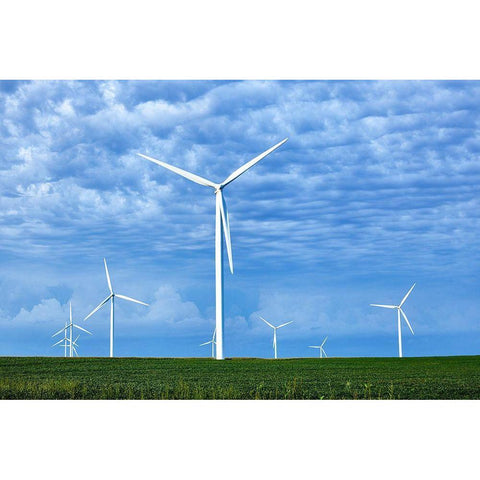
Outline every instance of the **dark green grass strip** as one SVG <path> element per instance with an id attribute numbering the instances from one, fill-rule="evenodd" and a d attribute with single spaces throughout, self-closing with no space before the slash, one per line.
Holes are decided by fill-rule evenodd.
<path id="1" fill-rule="evenodd" d="M 211 359 L 101 358 L 5 357 L 0 357 L 0 399 L 7 399 L 480 399 L 480 356 L 465 357 L 379 358 L 282 359 L 277 361 L 260 359 L 233 359 L 217 361 Z"/>

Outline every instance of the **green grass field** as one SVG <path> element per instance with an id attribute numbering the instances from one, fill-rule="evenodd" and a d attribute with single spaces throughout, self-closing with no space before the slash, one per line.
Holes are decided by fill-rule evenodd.
<path id="1" fill-rule="evenodd" d="M 0 399 L 7 399 L 480 399 L 480 356 L 460 357 L 392 358 L 374 358 L 282 359 L 277 361 L 261 359 L 230 359 L 226 360 L 171 358 L 75 358 L 29 357 L 0 357 Z"/>

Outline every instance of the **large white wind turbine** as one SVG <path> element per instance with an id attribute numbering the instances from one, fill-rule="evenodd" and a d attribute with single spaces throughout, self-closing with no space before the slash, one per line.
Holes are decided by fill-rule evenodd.
<path id="1" fill-rule="evenodd" d="M 285 143 L 288 139 L 285 139 L 248 162 L 236 170 L 221 183 L 216 183 L 151 157 L 141 154 L 138 155 L 196 183 L 213 188 L 216 198 L 215 259 L 216 287 L 216 330 L 217 334 L 216 357 L 219 360 L 224 359 L 223 346 L 224 333 L 223 332 L 224 321 L 223 316 L 224 312 L 223 303 L 223 258 L 222 237 L 225 237 L 226 246 L 231 274 L 233 274 L 233 264 L 229 222 L 229 218 L 226 203 L 223 194 L 223 188 L 229 184 L 254 165 L 268 155 Z"/>
<path id="2" fill-rule="evenodd" d="M 328 336 L 326 336 L 321 345 L 317 346 L 309 346 L 309 348 L 312 348 L 319 349 L 319 357 L 322 358 L 324 357 L 327 358 L 327 355 L 323 347 L 327 340 Z"/>
<path id="3" fill-rule="evenodd" d="M 414 283 L 410 289 L 404 297 L 398 306 L 394 305 L 390 305 L 370 304 L 372 306 L 391 309 L 396 309 L 397 311 L 398 335 L 399 357 L 402 358 L 402 348 L 401 325 L 401 315 L 402 315 L 410 330 L 412 334 L 414 334 L 413 330 L 411 326 L 407 317 L 401 308 L 410 294 L 416 284 Z"/>
<path id="4" fill-rule="evenodd" d="M 110 357 L 113 357 L 114 326 L 114 301 L 115 297 L 116 297 L 132 302 L 148 306 L 148 304 L 143 302 L 121 294 L 114 293 L 107 265 L 106 259 L 104 257 L 104 263 L 107 281 L 110 294 L 92 311 L 83 319 L 86 320 L 91 316 L 110 300 L 111 301 L 110 316 Z"/>
<path id="5" fill-rule="evenodd" d="M 85 332 L 91 335 L 91 332 L 78 325 L 73 322 L 72 311 L 72 306 L 70 301 L 70 319 L 69 323 L 66 323 L 65 327 L 57 332 L 53 335 L 51 336 L 53 337 L 61 333 L 61 332 L 65 332 L 69 329 L 69 335 L 68 344 L 70 348 L 70 357 L 73 357 L 74 343 L 72 339 L 73 332 L 73 328 L 76 328 Z M 65 340 L 63 339 L 62 339 L 58 344 Z M 66 335 L 64 337 L 66 340 Z"/>
<path id="6" fill-rule="evenodd" d="M 277 359 L 277 329 L 281 328 L 289 324 L 293 323 L 293 321 L 289 321 L 289 322 L 276 326 L 273 325 L 263 318 L 264 317 L 258 316 L 262 320 L 269 326 L 273 329 L 273 342 L 274 354 L 274 358 Z"/>
<path id="7" fill-rule="evenodd" d="M 216 329 L 215 329 L 211 340 L 200 344 L 200 346 L 204 346 L 210 344 L 211 344 L 211 357 L 214 358 L 215 356 L 216 337 Z"/>

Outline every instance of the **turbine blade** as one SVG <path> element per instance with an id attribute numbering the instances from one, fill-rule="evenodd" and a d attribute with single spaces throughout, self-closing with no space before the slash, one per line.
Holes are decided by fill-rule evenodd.
<path id="1" fill-rule="evenodd" d="M 104 262 L 106 274 L 108 285 L 111 294 L 113 291 L 110 277 L 107 265 L 106 259 L 104 257 Z"/>
<path id="2" fill-rule="evenodd" d="M 73 350 L 77 357 L 79 356 L 77 351 L 75 347 L 73 345 L 73 348 L 72 346 Z"/>
<path id="3" fill-rule="evenodd" d="M 278 326 L 277 328 L 276 326 L 277 329 L 285 326 L 289 324 L 293 323 L 293 321 L 288 321 L 290 322 L 287 322 Z"/>
<path id="4" fill-rule="evenodd" d="M 399 306 L 400 308 L 403 305 L 407 298 L 410 294 L 414 287 L 415 287 L 416 283 L 414 283 L 410 289 L 402 300 Z"/>
<path id="5" fill-rule="evenodd" d="M 67 326 L 63 328 L 52 335 L 52 338 L 66 330 L 69 327 Z"/>
<path id="6" fill-rule="evenodd" d="M 51 346 L 53 347 L 57 345 L 58 345 L 64 341 L 63 337 L 62 339 L 57 342 Z"/>
<path id="7" fill-rule="evenodd" d="M 138 300 L 132 298 L 124 295 L 116 294 L 115 295 L 115 296 L 126 300 L 129 301 L 140 304 L 147 306 L 149 306 L 148 304 Z"/>
<path id="8" fill-rule="evenodd" d="M 272 328 L 275 328 L 273 325 L 263 318 L 264 317 L 259 316 L 260 319 L 264 321 L 264 322 Z"/>
<path id="9" fill-rule="evenodd" d="M 326 337 L 325 338 L 320 347 L 321 348 L 323 349 L 323 345 L 324 345 L 328 338 L 328 336 Z"/>
<path id="10" fill-rule="evenodd" d="M 388 305 L 372 304 L 370 304 L 370 306 L 386 308 L 393 309 L 397 308 L 396 306 Z"/>
<path id="11" fill-rule="evenodd" d="M 138 153 L 138 155 L 169 170 L 190 180 L 194 182 L 202 185 L 211 187 L 217 189 L 218 185 L 204 178 L 186 171 L 177 167 L 168 164 L 164 162 L 142 154 Z"/>
<path id="12" fill-rule="evenodd" d="M 412 334 L 414 334 L 413 330 L 409 322 L 407 317 L 401 308 L 399 309 L 405 320 Z"/>
<path id="13" fill-rule="evenodd" d="M 92 335 L 92 333 L 80 326 L 76 324 L 73 324 L 74 327 L 79 329 L 91 335 Z"/>
<path id="14" fill-rule="evenodd" d="M 265 157 L 271 153 L 285 143 L 289 139 L 286 138 L 280 142 L 264 152 L 248 162 L 241 167 L 236 170 L 222 182 L 220 186 L 223 187 L 227 185 L 237 178 L 246 171 Z"/>
<path id="15" fill-rule="evenodd" d="M 309 348 L 322 348 L 319 346 L 309 346 Z"/>
<path id="16" fill-rule="evenodd" d="M 84 322 L 86 320 L 102 307 L 112 296 L 112 294 L 111 294 L 104 300 L 91 312 L 84 318 Z"/>
<path id="17" fill-rule="evenodd" d="M 210 341 L 200 344 L 199 346 L 202 346 L 207 345 L 212 343 L 211 339 Z"/>
<path id="18" fill-rule="evenodd" d="M 224 233 L 230 270 L 233 275 L 233 263 L 231 242 L 230 231 L 229 219 L 227 207 L 225 200 L 223 196 L 222 190 L 219 190 L 217 194 L 221 196 L 220 201 L 220 209 L 221 217 Z"/>
<path id="19" fill-rule="evenodd" d="M 324 356 L 327 358 L 328 358 L 326 353 L 324 349 L 322 347 L 321 350 L 322 351 Z"/>

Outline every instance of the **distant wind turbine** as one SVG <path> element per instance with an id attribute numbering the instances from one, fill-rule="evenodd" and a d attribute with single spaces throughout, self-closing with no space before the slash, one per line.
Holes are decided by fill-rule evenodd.
<path id="1" fill-rule="evenodd" d="M 53 347 L 57 345 L 64 347 L 65 347 L 65 351 L 64 355 L 66 358 L 66 348 L 70 345 L 70 341 L 68 338 L 64 338 L 52 346 Z M 77 341 L 80 336 L 78 334 L 75 340 L 74 339 L 71 345 L 72 345 L 73 352 L 68 356 L 72 357 L 74 352 L 74 354 L 78 357 L 79 356 L 77 351 L 75 347 L 78 347 Z"/>
<path id="2" fill-rule="evenodd" d="M 116 297 L 132 302 L 148 306 L 148 304 L 143 302 L 121 294 L 114 293 L 107 265 L 106 259 L 104 257 L 104 263 L 107 281 L 110 294 L 92 311 L 83 319 L 86 320 L 96 312 L 106 303 L 110 300 L 111 301 L 110 316 L 110 357 L 113 357 L 114 331 L 114 301 L 115 297 Z"/>
<path id="3" fill-rule="evenodd" d="M 74 347 L 72 338 L 73 332 L 73 328 L 76 328 L 85 332 L 91 335 L 91 332 L 90 332 L 82 327 L 74 323 L 73 324 L 72 311 L 72 305 L 70 301 L 70 321 L 68 324 L 66 323 L 65 327 L 57 332 L 53 335 L 51 336 L 53 337 L 61 333 L 61 332 L 65 332 L 69 329 L 69 335 L 68 344 L 70 348 L 70 357 L 73 357 L 73 347 Z M 65 340 L 63 338 L 61 341 L 56 343 L 60 343 Z"/>
<path id="4" fill-rule="evenodd" d="M 75 347 L 78 347 L 77 341 L 80 336 L 80 333 L 75 339 L 72 344 L 72 347 L 74 352 L 77 357 L 79 356 L 79 355 Z"/>
<path id="5" fill-rule="evenodd" d="M 404 297 L 398 306 L 394 305 L 390 305 L 370 304 L 371 306 L 392 309 L 396 309 L 397 311 L 398 335 L 399 357 L 402 358 L 402 347 L 401 324 L 401 315 L 402 315 L 410 330 L 412 334 L 414 334 L 413 330 L 411 326 L 407 317 L 401 308 L 412 291 L 416 284 L 414 283 L 410 289 Z"/>
<path id="6" fill-rule="evenodd" d="M 216 355 L 217 360 L 224 359 L 223 348 L 224 332 L 223 334 L 224 319 L 223 296 L 223 257 L 222 238 L 225 237 L 226 246 L 231 274 L 233 274 L 233 264 L 229 222 L 229 218 L 226 203 L 223 194 L 223 188 L 229 184 L 254 165 L 285 143 L 288 139 L 285 139 L 248 162 L 236 170 L 221 183 L 216 183 L 194 174 L 151 157 L 141 154 L 138 155 L 171 171 L 201 185 L 213 188 L 216 198 L 215 259 L 216 285 L 216 330 L 217 334 Z"/>
<path id="7" fill-rule="evenodd" d="M 262 320 L 269 326 L 273 329 L 273 342 L 274 354 L 274 358 L 277 359 L 277 329 L 281 328 L 289 324 L 293 323 L 293 321 L 290 321 L 286 323 L 282 324 L 278 326 L 275 326 L 270 323 L 262 317 L 258 317 Z"/>
<path id="8" fill-rule="evenodd" d="M 319 357 L 322 358 L 324 357 L 327 358 L 327 355 L 323 347 L 327 340 L 328 336 L 325 338 L 320 346 L 309 346 L 309 348 L 319 349 Z"/>
<path id="9" fill-rule="evenodd" d="M 204 346 L 210 344 L 211 344 L 211 357 L 214 358 L 215 358 L 215 353 L 216 339 L 215 341 L 216 333 L 216 329 L 215 329 L 211 340 L 204 343 L 200 344 L 200 346 Z"/>
<path id="10" fill-rule="evenodd" d="M 67 328 L 68 322 L 66 319 L 65 323 L 64 334 L 64 338 L 52 345 L 52 347 L 57 346 L 57 345 L 60 346 L 64 347 L 64 357 L 67 357 L 68 337 L 67 339 Z"/>

